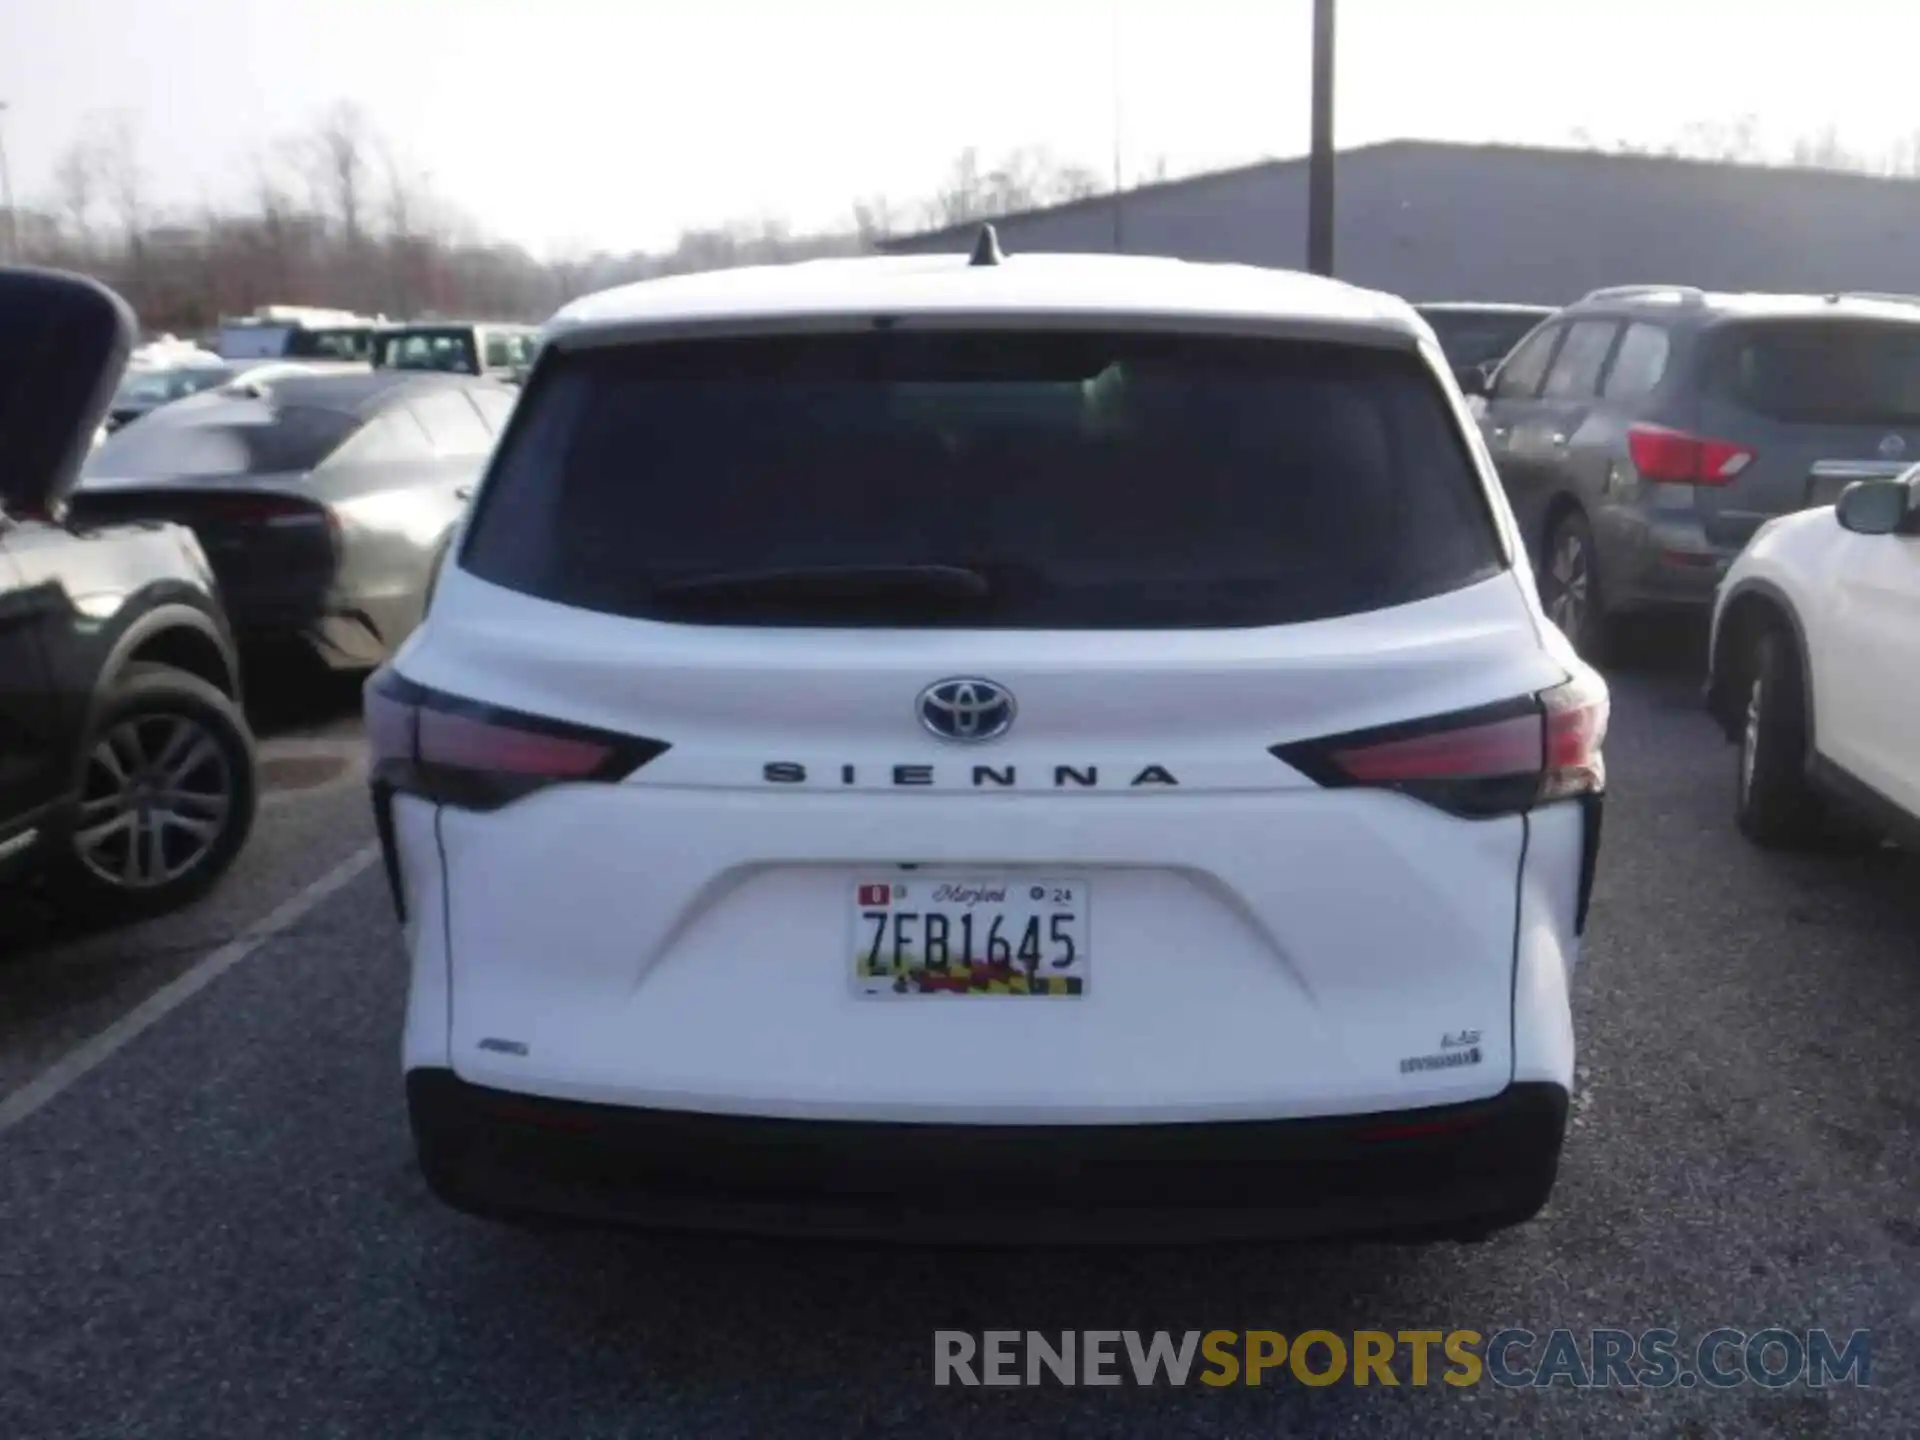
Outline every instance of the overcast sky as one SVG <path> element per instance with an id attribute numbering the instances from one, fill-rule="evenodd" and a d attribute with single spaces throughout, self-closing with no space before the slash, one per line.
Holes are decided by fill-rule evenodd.
<path id="1" fill-rule="evenodd" d="M 803 228 L 836 223 L 861 196 L 923 197 L 965 145 L 989 156 L 1028 143 L 1110 170 L 1117 114 L 1125 170 L 1146 174 L 1161 156 L 1177 172 L 1305 149 L 1311 0 L 0 0 L 0 124 L 22 202 L 46 199 L 59 155 L 93 112 L 129 114 L 155 199 L 169 205 L 238 201 L 262 145 L 343 99 L 355 101 L 445 196 L 486 229 L 536 248 L 663 248 L 683 226 L 774 215 Z M 1665 141 L 1693 123 L 1756 115 L 1775 146 L 1831 124 L 1855 147 L 1879 149 L 1919 129 L 1920 2 L 1896 0 L 1341 0 L 1338 130 L 1343 145 L 1400 136 L 1567 144 L 1581 130 L 1596 140 Z"/>

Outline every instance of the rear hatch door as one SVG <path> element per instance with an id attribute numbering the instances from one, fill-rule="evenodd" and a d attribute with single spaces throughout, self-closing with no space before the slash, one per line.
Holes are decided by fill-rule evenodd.
<path id="1" fill-rule="evenodd" d="M 1841 316 L 1735 321 L 1711 327 L 1702 337 L 1699 429 L 1704 435 L 1752 449 L 1753 459 L 1728 485 L 1697 487 L 1693 498 L 1710 540 L 1739 548 L 1771 516 L 1831 503 L 1849 480 L 1900 473 L 1920 458 L 1920 308 L 1912 315 Z"/>
<path id="2" fill-rule="evenodd" d="M 617 783 L 561 783 L 496 809 L 447 804 L 440 816 L 454 965 L 453 1057 L 467 1078 L 628 1103 L 898 1119 L 1129 1119 L 1379 1110 L 1492 1094 L 1509 1082 L 1518 897 L 1529 823 L 1516 805 L 1466 818 L 1397 786 L 1343 789 L 1318 779 L 1313 741 L 1508 706 L 1566 680 L 1503 553 L 1491 497 L 1436 375 L 1412 346 L 1127 328 L 890 331 L 669 341 L 546 355 L 502 442 L 432 616 L 396 662 L 417 687 L 596 732 L 649 738 L 667 747 Z M 987 972 L 974 993 L 865 994 L 873 912 L 913 902 L 906 959 L 928 948 L 928 907 L 946 906 L 950 942 L 979 887 L 999 906 L 1047 906 L 1038 976 L 1084 981 L 1068 993 Z M 1012 699 L 971 744 L 937 711 L 979 701 L 943 684 L 970 680 Z M 1393 768 L 1465 753 L 1451 740 L 1381 757 Z M 1499 723 L 1539 760 L 1539 731 L 1509 707 Z"/>

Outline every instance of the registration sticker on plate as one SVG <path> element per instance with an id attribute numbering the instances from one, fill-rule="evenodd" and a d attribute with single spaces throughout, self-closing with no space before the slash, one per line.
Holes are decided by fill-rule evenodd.
<path id="1" fill-rule="evenodd" d="M 1084 996 L 1088 981 L 1088 883 L 1080 879 L 988 874 L 914 875 L 886 879 L 873 875 L 853 877 L 849 885 L 854 986 L 859 995 L 884 998 L 930 995 L 993 995 Z"/>

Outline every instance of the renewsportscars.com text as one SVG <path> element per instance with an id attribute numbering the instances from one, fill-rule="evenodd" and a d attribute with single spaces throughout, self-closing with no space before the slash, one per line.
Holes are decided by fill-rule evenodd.
<path id="1" fill-rule="evenodd" d="M 1717 1328 L 1685 1343 L 1676 1330 L 1557 1329 L 1542 1335 L 1518 1327 L 1491 1331 L 1438 1329 L 1337 1332 L 1311 1329 L 1291 1335 L 1267 1330 L 1043 1332 L 1008 1330 L 934 1332 L 934 1383 L 938 1386 L 1215 1386 L 1278 1384 L 1382 1386 L 1449 1386 L 1663 1388 L 1871 1384 L 1873 1332 L 1858 1329 L 1840 1337 L 1826 1330 Z"/>

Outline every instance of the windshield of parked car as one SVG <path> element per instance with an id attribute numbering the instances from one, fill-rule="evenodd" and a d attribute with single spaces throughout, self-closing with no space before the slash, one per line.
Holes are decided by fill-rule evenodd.
<path id="1" fill-rule="evenodd" d="M 1817 423 L 1920 424 L 1920 326 L 1869 320 L 1793 320 L 1736 323 L 1713 332 L 1706 347 L 1704 387 L 1708 393 L 1774 419 Z"/>
<path id="2" fill-rule="evenodd" d="M 627 614 L 706 619 L 658 592 L 692 579 L 732 572 L 831 567 L 961 566 L 992 578 L 990 602 L 946 618 L 870 605 L 833 620 L 1072 628 L 1258 625 L 1318 618 L 1411 601 L 1491 573 L 1499 554 L 1486 500 L 1434 379 L 1414 354 L 1319 343 L 1137 333 L 946 334 L 791 337 L 674 343 L 560 357 L 528 397 L 473 524 L 468 568 L 502 584 L 571 604 Z M 764 623 L 824 617 L 787 596 L 734 597 L 726 618 Z"/>
<path id="3" fill-rule="evenodd" d="M 209 389 L 221 383 L 233 373 L 230 368 L 210 365 L 130 372 L 117 390 L 113 403 L 114 408 L 151 407 Z"/>
<path id="4" fill-rule="evenodd" d="M 463 328 L 452 327 L 443 329 L 402 331 L 381 336 L 378 342 L 377 365 L 387 368 L 469 374 L 479 373 L 472 330 Z"/>
<path id="5" fill-rule="evenodd" d="M 257 401 L 231 402 L 220 399 L 206 409 L 190 409 L 216 397 L 189 400 L 114 433 L 91 454 L 83 479 L 164 479 L 272 474 L 306 471 L 319 464 L 359 427 L 360 419 L 350 414 L 311 406 L 272 406 Z"/>

